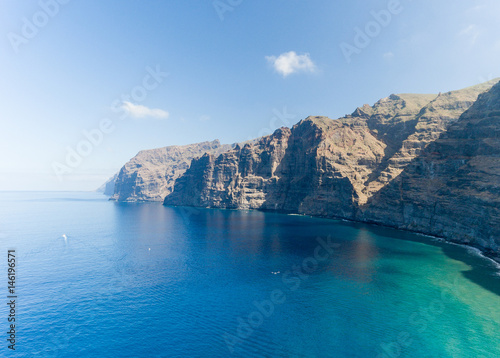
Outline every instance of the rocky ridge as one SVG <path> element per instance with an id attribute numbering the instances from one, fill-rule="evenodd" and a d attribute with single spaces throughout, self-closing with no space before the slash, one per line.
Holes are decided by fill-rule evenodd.
<path id="1" fill-rule="evenodd" d="M 114 195 L 115 187 L 115 182 L 117 178 L 118 174 L 117 172 L 116 174 L 111 177 L 102 185 L 97 189 L 96 188 L 96 192 L 102 193 L 103 195 L 110 196 Z"/>
<path id="2" fill-rule="evenodd" d="M 112 193 L 111 200 L 124 201 L 130 202 L 137 201 L 162 201 L 173 189 L 174 184 L 177 178 L 181 176 L 188 168 L 193 158 L 200 156 L 205 152 L 217 155 L 232 148 L 235 145 L 223 145 L 217 140 L 210 142 L 205 142 L 180 146 L 173 146 L 141 151 L 121 168 L 114 181 L 114 192 Z"/>
<path id="3" fill-rule="evenodd" d="M 480 95 L 478 100 L 436 140 L 432 142 L 403 170 L 401 174 L 373 196 L 365 205 L 361 206 L 356 219 L 363 221 L 374 222 L 382 224 L 443 237 L 452 241 L 469 244 L 482 248 L 497 256 L 500 254 L 500 84 L 496 84 L 490 91 Z"/>
<path id="4" fill-rule="evenodd" d="M 460 242 L 470 243 L 497 253 L 500 235 L 488 222 L 497 223 L 499 214 L 498 189 L 500 170 L 495 141 L 500 131 L 500 125 L 495 106 L 500 102 L 500 97 L 496 98 L 500 85 L 478 97 L 482 93 L 489 90 L 499 80 L 495 80 L 481 85 L 437 95 L 418 95 L 408 94 L 392 95 L 379 101 L 372 106 L 366 105 L 355 110 L 351 115 L 335 120 L 324 117 L 309 117 L 290 128 L 282 128 L 252 144 L 240 145 L 221 153 L 208 153 L 192 160 L 191 165 L 175 182 L 174 190 L 165 197 L 164 204 L 220 208 L 272 210 L 377 223 L 440 236 Z"/>

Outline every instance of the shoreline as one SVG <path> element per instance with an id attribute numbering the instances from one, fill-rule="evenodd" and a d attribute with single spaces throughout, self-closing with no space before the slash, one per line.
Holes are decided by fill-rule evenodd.
<path id="1" fill-rule="evenodd" d="M 234 208 L 236 209 L 220 208 L 212 208 L 194 207 L 191 208 L 206 209 L 231 210 L 251 210 L 281 214 L 292 216 L 302 216 L 307 217 L 341 221 L 375 226 L 392 229 L 404 232 L 411 233 L 421 236 L 427 237 L 436 241 L 454 245 L 462 246 L 466 249 L 474 250 L 476 255 L 478 255 L 492 262 L 500 271 L 500 254 L 493 253 L 491 250 L 465 243 L 459 242 L 445 238 L 446 237 L 437 236 L 426 232 L 406 229 L 376 222 L 349 219 L 342 217 L 314 215 L 296 213 L 292 212 L 287 212 L 276 210 L 248 209 L 242 209 Z M 170 206 L 172 207 L 183 207 L 181 206 Z M 169 206 L 171 205 L 164 205 Z"/>
<path id="2" fill-rule="evenodd" d="M 438 241 L 453 245 L 462 247 L 464 248 L 472 254 L 478 256 L 491 262 L 500 270 L 500 257 L 496 256 L 493 254 L 489 255 L 486 251 L 484 251 L 477 247 L 470 245 L 455 242 L 440 238 L 437 238 Z M 499 274 L 500 276 L 500 271 Z"/>
<path id="3" fill-rule="evenodd" d="M 427 237 L 436 241 L 454 245 L 461 246 L 467 249 L 474 250 L 478 254 L 484 258 L 491 261 L 500 269 L 500 254 L 495 254 L 492 250 L 461 242 L 449 239 L 422 231 L 412 230 L 384 224 L 376 222 L 356 220 L 343 218 L 320 216 L 305 215 L 303 216 L 318 217 L 328 219 L 341 220 L 341 221 L 364 224 L 393 229 L 404 232 L 411 233 L 421 236 Z M 301 215 L 300 213 L 295 215 Z"/>
<path id="4" fill-rule="evenodd" d="M 126 201 L 120 201 L 116 199 L 111 199 L 111 197 L 107 200 L 119 203 L 160 203 L 165 206 L 170 207 L 186 207 L 200 209 L 234 210 L 240 211 L 247 210 L 266 212 L 281 214 L 292 216 L 300 216 L 341 221 L 375 226 L 394 229 L 399 231 L 416 234 L 417 235 L 427 237 L 433 240 L 449 244 L 461 246 L 467 249 L 473 250 L 473 253 L 482 257 L 492 262 L 500 271 L 500 254 L 495 253 L 488 249 L 448 239 L 444 237 L 434 235 L 426 232 L 406 229 L 377 222 L 365 221 L 352 219 L 348 219 L 343 217 L 315 215 L 304 214 L 298 213 L 275 210 L 240 208 L 209 208 L 192 206 L 178 205 L 166 205 L 161 201 L 142 200 Z"/>
<path id="5" fill-rule="evenodd" d="M 429 238 L 436 241 L 449 244 L 460 246 L 466 248 L 464 249 L 473 250 L 475 254 L 480 256 L 494 263 L 500 271 L 500 254 L 495 253 L 490 249 L 488 249 L 465 243 L 453 240 L 421 231 L 407 229 L 375 222 L 347 219 L 343 218 L 339 218 L 339 220 L 350 222 L 370 225 L 394 229 L 400 231 L 410 233 Z M 320 217 L 318 216 L 310 216 L 313 217 Z"/>
<path id="6" fill-rule="evenodd" d="M 374 226 L 377 227 L 388 228 L 403 232 L 410 233 L 429 238 L 435 241 L 465 247 L 463 248 L 473 250 L 478 255 L 494 263 L 500 271 L 500 253 L 494 253 L 492 250 L 477 246 L 452 240 L 425 232 L 421 231 L 407 229 L 371 221 L 365 221 L 333 216 L 313 215 L 287 212 L 283 212 L 272 210 L 268 210 L 252 209 L 258 211 L 279 213 L 292 216 L 301 216 L 341 221 L 351 223 L 355 223 Z M 237 211 L 241 209 L 233 209 Z"/>

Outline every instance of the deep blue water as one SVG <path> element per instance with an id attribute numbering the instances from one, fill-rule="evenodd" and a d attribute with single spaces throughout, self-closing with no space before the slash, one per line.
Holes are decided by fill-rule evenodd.
<path id="1" fill-rule="evenodd" d="M 498 266 L 462 247 L 437 242 L 433 239 L 389 229 L 315 218 L 248 211 L 173 208 L 155 204 L 114 203 L 95 193 L 18 193 L 0 192 L 0 234 L 2 266 L 6 273 L 7 248 L 16 249 L 17 259 L 16 352 L 7 350 L 7 310 L 4 302 L 0 305 L 1 339 L 0 356 L 11 357 L 498 357 L 500 350 L 500 279 Z M 7 274 L 1 285 L 2 301 L 7 301 Z"/>

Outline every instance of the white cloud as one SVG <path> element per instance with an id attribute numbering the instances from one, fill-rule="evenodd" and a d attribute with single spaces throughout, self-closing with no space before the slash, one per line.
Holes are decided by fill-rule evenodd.
<path id="1" fill-rule="evenodd" d="M 121 107 L 131 116 L 137 118 L 153 117 L 154 118 L 166 118 L 170 115 L 168 112 L 160 109 L 153 109 L 142 105 L 136 104 L 126 101 L 124 101 Z"/>
<path id="2" fill-rule="evenodd" d="M 210 116 L 206 115 L 202 115 L 199 119 L 200 121 L 205 122 L 209 121 L 211 118 Z"/>
<path id="3" fill-rule="evenodd" d="M 293 51 L 281 54 L 278 57 L 274 56 L 266 56 L 267 61 L 273 65 L 274 69 L 284 77 L 296 72 L 314 72 L 316 68 L 315 64 L 312 61 L 309 54 L 307 53 L 300 55 Z"/>

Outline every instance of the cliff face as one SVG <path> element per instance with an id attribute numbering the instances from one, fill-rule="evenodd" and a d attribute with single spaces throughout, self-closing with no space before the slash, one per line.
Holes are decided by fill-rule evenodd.
<path id="1" fill-rule="evenodd" d="M 172 190 L 176 179 L 184 173 L 189 166 L 193 158 L 203 155 L 206 152 L 216 154 L 221 153 L 232 148 L 232 145 L 222 145 L 216 140 L 211 142 L 205 142 L 182 146 L 172 146 L 161 148 L 141 151 L 133 158 L 122 167 L 116 178 L 115 182 L 114 193 L 111 198 L 112 200 L 125 201 L 162 201 Z"/>
<path id="2" fill-rule="evenodd" d="M 428 145 L 417 158 L 412 161 L 398 177 L 372 197 L 359 211 L 359 219 L 427 233 L 444 237 L 453 241 L 472 244 L 489 250 L 500 255 L 500 83 L 487 92 L 481 95 L 471 108 L 467 111 L 436 140 Z"/>
<path id="3" fill-rule="evenodd" d="M 204 154 L 201 158 L 193 159 L 191 166 L 187 172 L 177 180 L 174 192 L 168 196 L 165 201 L 166 204 L 224 208 L 261 208 L 266 201 L 266 195 L 276 184 L 277 180 L 276 173 L 286 151 L 291 131 L 287 128 L 283 128 L 276 131 L 273 135 L 264 137 L 254 144 L 237 145 L 235 148 L 217 156 L 209 153 Z"/>
<path id="4" fill-rule="evenodd" d="M 99 192 L 107 196 L 111 196 L 114 194 L 115 186 L 115 182 L 118 175 L 118 173 L 117 173 L 110 178 L 100 187 L 95 191 L 98 192 Z"/>
<path id="5" fill-rule="evenodd" d="M 334 121 L 325 117 L 309 117 L 290 128 L 282 128 L 252 144 L 236 147 L 219 155 L 210 153 L 192 161 L 191 166 L 175 183 L 174 191 L 165 198 L 165 205 L 182 205 L 221 208 L 249 208 L 334 217 L 378 223 L 424 232 L 478 245 L 493 250 L 498 250 L 499 234 L 489 223 L 494 215 L 498 220 L 498 201 L 499 165 L 491 143 L 498 134 L 493 123 L 499 118 L 489 116 L 487 122 L 477 122 L 480 113 L 496 113 L 492 103 L 489 108 L 482 102 L 495 103 L 490 97 L 494 96 L 500 86 L 480 98 L 472 108 L 480 93 L 489 90 L 496 80 L 482 85 L 438 95 L 392 95 L 371 106 L 366 105 L 357 109 L 352 115 Z"/>

